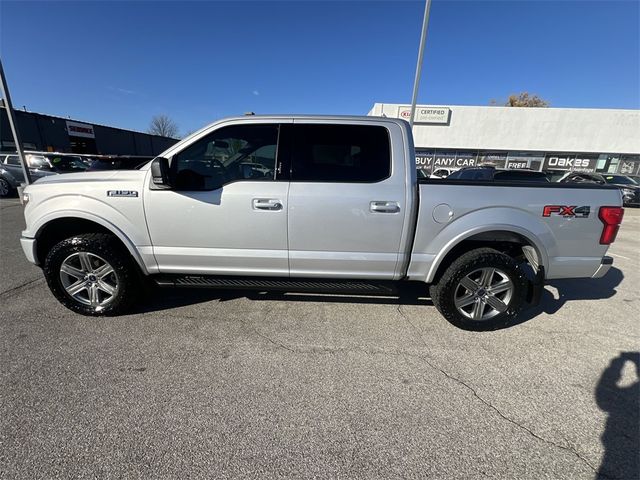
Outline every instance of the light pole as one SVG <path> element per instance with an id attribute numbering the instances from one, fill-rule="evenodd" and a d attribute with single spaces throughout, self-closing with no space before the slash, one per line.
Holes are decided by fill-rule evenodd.
<path id="1" fill-rule="evenodd" d="M 413 126 L 414 122 L 415 113 L 418 91 L 421 75 L 423 61 L 425 42 L 426 44 L 427 31 L 429 19 L 431 0 L 426 0 L 424 14 L 421 36 L 418 57 L 415 76 L 410 115 L 410 125 Z"/>
<path id="2" fill-rule="evenodd" d="M 26 163 L 22 144 L 17 127 L 15 114 L 11 100 L 8 86 L 0 58 L 0 85 L 2 89 L 3 105 L 5 108 L 14 140 L 24 176 L 24 181 L 28 186 L 31 182 L 31 175 Z"/>

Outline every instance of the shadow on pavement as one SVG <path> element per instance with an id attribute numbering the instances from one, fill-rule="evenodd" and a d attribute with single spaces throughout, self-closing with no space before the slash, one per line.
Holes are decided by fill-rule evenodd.
<path id="1" fill-rule="evenodd" d="M 547 285 L 556 288 L 560 297 L 556 299 L 550 290 L 545 289 L 538 305 L 524 311 L 517 321 L 509 326 L 511 326 L 523 323 L 543 313 L 554 314 L 560 310 L 567 302 L 578 300 L 592 300 L 607 299 L 612 297 L 617 293 L 616 288 L 622 281 L 624 277 L 622 271 L 614 267 L 602 278 L 598 279 L 588 279 L 582 278 L 576 279 L 554 280 L 548 281 Z"/>
<path id="2" fill-rule="evenodd" d="M 294 292 L 267 292 L 255 290 L 227 290 L 176 288 L 152 288 L 148 300 L 139 303 L 133 313 L 142 313 L 159 311 L 216 300 L 222 302 L 242 298 L 258 301 L 281 301 L 316 302 L 367 304 L 412 305 L 433 306 L 426 285 L 416 282 L 398 283 L 397 295 L 382 296 L 342 294 L 338 292 L 327 294 L 314 294 Z M 549 290 L 544 291 L 539 305 L 525 310 L 517 321 L 501 328 L 508 328 L 528 321 L 542 313 L 555 314 L 567 301 L 605 299 L 616 295 L 616 288 L 624 277 L 620 269 L 612 268 L 606 276 L 600 279 L 574 279 L 549 281 L 549 285 L 558 289 L 559 295 L 557 300 Z"/>
<path id="3" fill-rule="evenodd" d="M 605 429 L 601 437 L 605 452 L 596 478 L 597 480 L 620 479 L 640 479 L 640 379 L 640 352 L 622 352 L 619 356 L 614 358 L 602 374 L 595 391 L 595 399 L 599 408 L 608 413 Z M 623 368 L 628 361 L 635 367 L 633 373 L 635 380 L 629 385 L 618 385 L 622 379 Z"/>
<path id="4" fill-rule="evenodd" d="M 408 284 L 399 284 L 397 295 L 382 296 L 343 294 L 339 292 L 317 294 L 294 292 L 279 292 L 275 291 L 267 292 L 256 290 L 220 290 L 212 289 L 168 288 L 153 288 L 147 301 L 139 302 L 132 313 L 144 313 L 164 310 L 216 300 L 222 302 L 242 298 L 258 301 L 285 301 L 308 302 L 348 303 L 359 304 L 414 305 L 433 306 L 428 294 L 428 288 L 423 284 L 406 283 Z"/>

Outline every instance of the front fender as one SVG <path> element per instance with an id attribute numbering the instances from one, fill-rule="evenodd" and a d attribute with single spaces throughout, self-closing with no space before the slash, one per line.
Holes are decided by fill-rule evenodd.
<path id="1" fill-rule="evenodd" d="M 51 221 L 62 218 L 77 218 L 95 222 L 111 232 L 119 238 L 145 273 L 153 273 L 157 268 L 151 252 L 151 244 L 146 226 L 141 202 L 137 205 L 132 202 L 126 203 L 126 198 L 119 199 L 115 206 L 89 196 L 81 195 L 62 194 L 57 196 L 49 197 L 39 203 L 29 203 L 25 209 L 25 216 L 27 228 L 22 235 L 28 238 L 36 238 L 45 226 Z M 37 192 L 33 197 L 37 201 Z"/>

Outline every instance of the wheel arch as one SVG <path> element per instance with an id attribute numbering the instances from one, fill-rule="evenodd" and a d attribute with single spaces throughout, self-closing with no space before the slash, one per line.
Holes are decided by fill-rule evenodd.
<path id="1" fill-rule="evenodd" d="M 75 235 L 87 233 L 107 233 L 112 235 L 118 239 L 120 243 L 129 253 L 144 274 L 148 274 L 148 271 L 137 249 L 131 240 L 120 230 L 114 225 L 99 217 L 86 213 L 79 214 L 77 211 L 70 215 L 62 215 L 49 219 L 38 227 L 35 236 L 36 242 L 35 257 L 38 265 L 42 265 L 47 254 L 55 244 L 65 239 Z"/>
<path id="2" fill-rule="evenodd" d="M 546 272 L 548 268 L 548 255 L 545 247 L 538 241 L 533 233 L 523 228 L 512 225 L 508 226 L 502 225 L 498 226 L 483 226 L 466 232 L 454 238 L 441 250 L 432 263 L 425 279 L 426 283 L 435 283 L 450 264 L 461 255 L 476 248 L 489 247 L 514 256 L 515 249 L 520 248 L 527 259 L 536 268 L 541 265 Z"/>

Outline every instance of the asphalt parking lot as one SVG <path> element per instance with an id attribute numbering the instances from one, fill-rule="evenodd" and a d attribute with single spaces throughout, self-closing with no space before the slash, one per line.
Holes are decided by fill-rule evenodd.
<path id="1" fill-rule="evenodd" d="M 541 305 L 529 311 L 522 323 L 503 330 L 481 333 L 460 331 L 441 318 L 428 299 L 408 295 L 401 304 L 397 299 L 343 296 L 285 295 L 237 292 L 162 290 L 128 316 L 97 319 L 75 315 L 57 303 L 48 290 L 39 269 L 26 263 L 17 241 L 24 222 L 17 199 L 2 199 L 0 209 L 0 478 L 272 478 L 276 477 L 363 478 L 393 478 L 626 479 L 638 477 L 639 422 L 638 354 L 640 210 L 628 209 L 617 241 L 611 250 L 615 266 L 604 279 L 558 281 L 547 287 Z"/>

